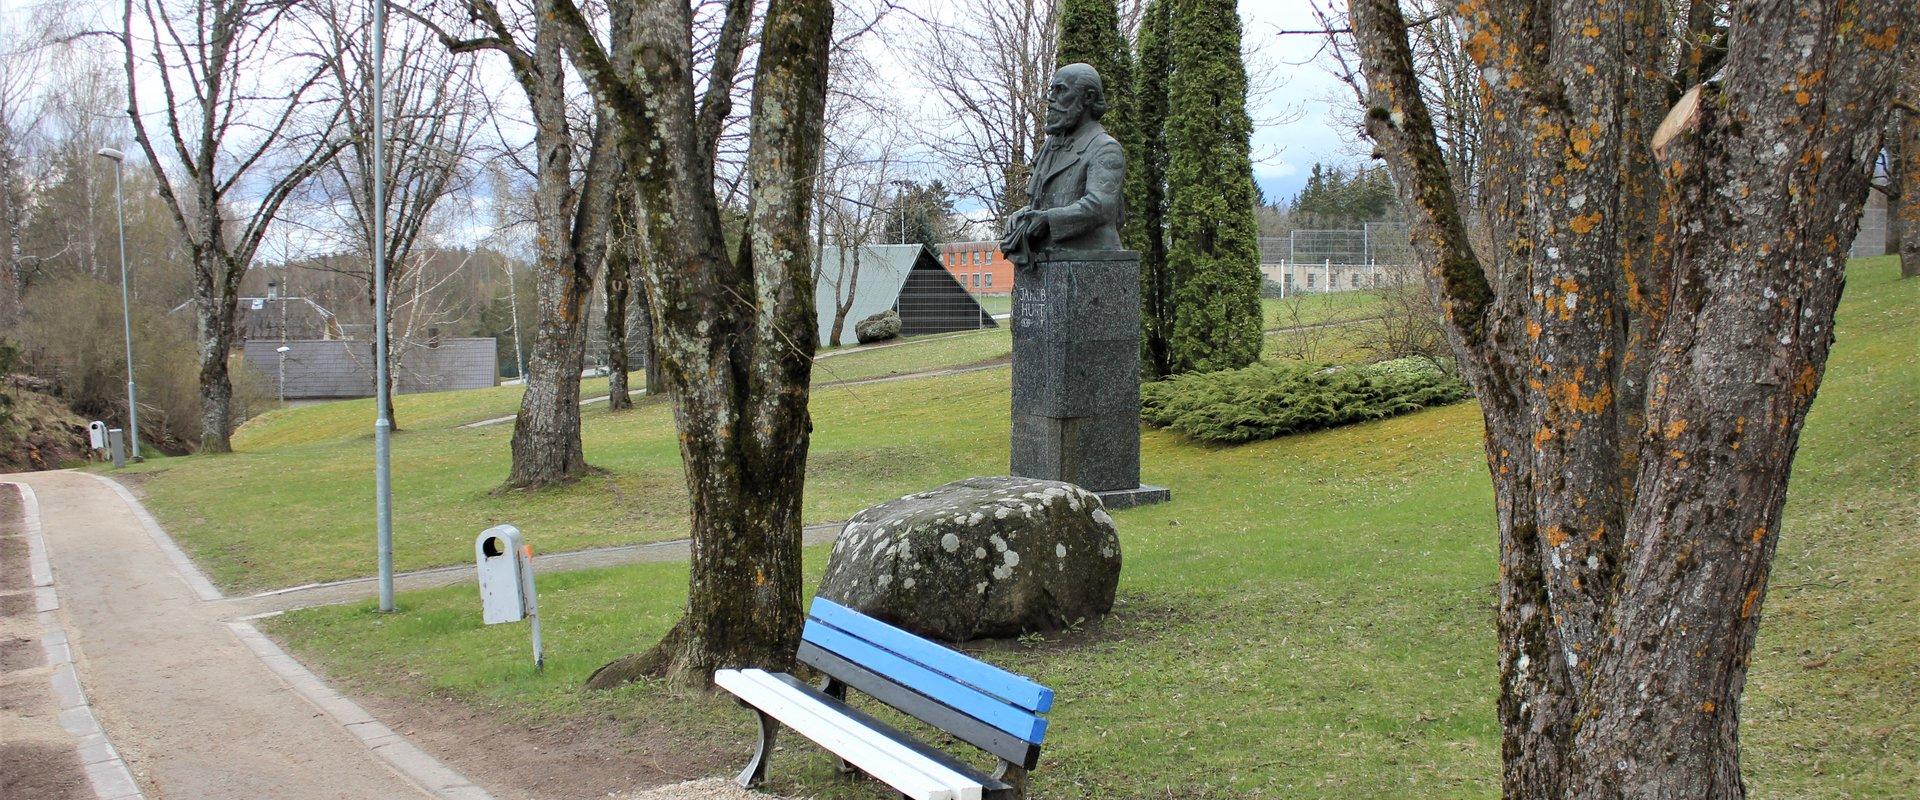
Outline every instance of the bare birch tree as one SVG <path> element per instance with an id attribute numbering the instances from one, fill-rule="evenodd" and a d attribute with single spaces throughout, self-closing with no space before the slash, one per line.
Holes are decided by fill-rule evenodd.
<path id="1" fill-rule="evenodd" d="M 1482 406 L 1500 537 L 1498 633 L 1504 792 L 1508 798 L 1740 798 L 1738 707 L 1758 626 L 1798 434 L 1823 378 L 1846 264 L 1894 86 L 1896 53 L 1914 46 L 1915 13 L 1905 0 L 1742 0 L 1680 4 L 1639 0 L 1598 8 L 1585 0 L 1478 0 L 1456 6 L 1464 48 L 1485 82 L 1480 153 L 1491 247 L 1478 254 L 1467 237 L 1461 195 L 1439 143 L 1398 0 L 1351 0 L 1349 10 L 1366 80 L 1366 129 L 1395 175 L 1432 296 L 1445 313 L 1448 339 Z"/>
<path id="2" fill-rule="evenodd" d="M 194 301 L 199 342 L 202 452 L 230 452 L 233 387 L 228 368 L 239 285 L 282 205 L 346 143 L 333 135 L 342 105 L 327 92 L 328 58 L 289 47 L 281 37 L 284 20 L 305 10 L 288 0 L 198 0 L 170 3 L 157 0 L 124 0 L 122 26 L 129 121 L 194 263 Z M 158 89 L 159 107 L 142 106 L 142 67 Z"/>
<path id="3" fill-rule="evenodd" d="M 1026 205 L 1027 174 L 1032 158 L 1044 141 L 1045 95 L 1054 67 L 1057 38 L 1057 0 L 979 0 L 957 6 L 955 19 L 923 18 L 913 38 L 914 62 L 925 66 L 925 78 L 938 101 L 923 139 L 952 177 L 954 193 L 991 209 L 1001 218 Z"/>
<path id="4" fill-rule="evenodd" d="M 321 174 L 334 202 L 330 207 L 344 207 L 348 249 L 363 256 L 351 261 L 351 276 L 364 282 L 369 308 L 374 301 L 372 244 L 374 237 L 371 179 L 374 172 L 372 137 L 384 136 L 383 188 L 386 201 L 385 259 L 389 309 L 423 303 L 427 284 L 409 280 L 419 247 L 432 245 L 430 232 L 436 212 L 465 192 L 474 176 L 469 160 L 484 108 L 477 94 L 473 61 L 450 53 L 425 27 L 414 25 L 391 26 L 387 39 L 384 130 L 375 131 L 372 122 L 372 61 L 368 32 L 369 16 L 360 3 L 324 0 L 316 5 L 321 17 L 316 42 L 336 55 L 328 71 L 340 97 L 349 146 Z M 391 383 L 397 384 L 408 348 L 392 346 L 399 314 L 389 314 L 389 329 L 372 333 L 389 341 Z M 388 418 L 399 428 L 388 393 Z"/>

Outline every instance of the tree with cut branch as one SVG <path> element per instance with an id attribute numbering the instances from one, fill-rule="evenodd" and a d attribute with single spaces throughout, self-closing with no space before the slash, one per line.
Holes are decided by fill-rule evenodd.
<path id="1" fill-rule="evenodd" d="M 732 103 L 730 88 L 754 19 L 750 0 L 730 0 L 704 88 L 695 86 L 690 43 L 692 10 L 680 0 L 611 0 L 606 44 L 574 0 L 545 0 L 544 11 L 558 22 L 575 65 L 623 136 L 624 166 L 636 189 L 650 257 L 643 262 L 656 324 L 655 343 L 673 400 L 691 505 L 692 549 L 687 612 L 662 641 L 647 652 L 615 661 L 595 673 L 588 685 L 608 687 L 647 673 L 670 675 L 677 682 L 706 685 L 714 668 L 747 665 L 781 668 L 790 665 L 801 627 L 801 501 L 809 436 L 808 385 L 817 335 L 808 222 L 819 154 L 833 13 L 829 0 L 770 0 L 760 27 L 745 168 L 746 227 L 736 250 L 728 246 L 715 193 L 714 148 Z"/>
<path id="2" fill-rule="evenodd" d="M 454 33 L 430 14 L 389 5 L 434 32 L 451 53 L 496 51 L 504 55 L 530 109 L 534 125 L 535 177 L 534 209 L 537 250 L 536 325 L 526 366 L 525 389 L 511 441 L 512 458 L 505 489 L 530 489 L 573 482 L 587 471 L 580 435 L 580 384 L 587 340 L 587 304 L 594 287 L 594 274 L 606 252 L 617 161 L 604 123 L 582 132 L 570 117 L 560 29 L 549 14 L 531 6 L 510 20 L 492 0 L 456 0 L 453 4 L 480 30 L 471 38 Z M 584 163 L 576 167 L 576 135 L 586 141 Z"/>
<path id="3" fill-rule="evenodd" d="M 1914 46 L 1915 15 L 1904 0 L 1697 3 L 1476 0 L 1457 6 L 1464 48 L 1484 81 L 1479 160 L 1491 246 L 1480 253 L 1469 243 L 1461 193 L 1436 134 L 1398 0 L 1351 0 L 1349 14 L 1363 72 L 1366 130 L 1393 173 L 1451 345 L 1481 404 L 1498 516 L 1501 561 L 1497 618 L 1504 791 L 1508 798 L 1742 798 L 1737 711 L 1758 626 L 1797 437 L 1825 370 L 1844 272 L 1894 85 L 1896 54 Z"/>
<path id="4" fill-rule="evenodd" d="M 121 33 L 127 82 L 127 111 L 135 138 L 155 176 L 160 192 L 192 257 L 195 308 L 199 342 L 202 452 L 229 452 L 233 388 L 228 368 L 240 282 L 284 203 L 346 143 L 332 135 L 340 114 L 338 99 L 327 94 L 329 58 L 276 44 L 284 22 L 304 9 L 286 0 L 197 0 L 184 4 L 125 0 Z M 141 67 L 146 66 L 163 102 L 157 109 L 142 105 Z"/>

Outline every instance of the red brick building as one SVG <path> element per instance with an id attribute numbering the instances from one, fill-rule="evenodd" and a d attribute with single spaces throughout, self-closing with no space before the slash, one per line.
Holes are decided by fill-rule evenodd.
<path id="1" fill-rule="evenodd" d="M 938 248 L 941 265 L 972 294 L 1010 294 L 1013 287 L 1014 275 L 1013 267 L 1000 251 L 997 242 L 991 241 L 945 243 Z"/>

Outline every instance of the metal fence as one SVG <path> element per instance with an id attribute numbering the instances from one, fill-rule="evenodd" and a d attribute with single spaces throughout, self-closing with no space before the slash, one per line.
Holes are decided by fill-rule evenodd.
<path id="1" fill-rule="evenodd" d="M 1417 261 L 1404 226 L 1398 223 L 1378 222 L 1347 230 L 1294 230 L 1286 236 L 1260 237 L 1261 271 L 1282 293 L 1348 291 L 1410 280 L 1418 277 Z M 1888 219 L 1884 202 L 1876 194 L 1863 211 L 1857 235 L 1850 248 L 1850 257 L 1878 256 L 1889 252 L 1886 243 Z"/>
<path id="2" fill-rule="evenodd" d="M 1397 223 L 1375 222 L 1353 229 L 1331 230 L 1324 229 L 1296 230 L 1283 237 L 1261 237 L 1261 270 L 1264 276 L 1278 286 L 1280 293 L 1348 291 L 1398 283 L 1417 275 L 1416 262 L 1405 227 Z"/>

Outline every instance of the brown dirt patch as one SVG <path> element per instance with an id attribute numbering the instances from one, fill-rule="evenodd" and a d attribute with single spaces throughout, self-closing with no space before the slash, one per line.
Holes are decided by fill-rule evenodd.
<path id="1" fill-rule="evenodd" d="M 689 741 L 662 722 L 648 721 L 635 731 L 607 717 L 528 723 L 445 697 L 400 698 L 356 693 L 354 699 L 389 727 L 404 734 L 456 770 L 501 797 L 537 800 L 573 800 L 584 797 L 606 797 L 624 792 L 737 771 L 744 754 L 735 752 L 730 760 L 719 759 L 707 743 Z"/>
<path id="2" fill-rule="evenodd" d="M 12 636 L 0 637 L 0 673 L 9 672 L 41 666 L 43 659 L 38 643 L 31 639 Z"/>
<path id="3" fill-rule="evenodd" d="M 8 376 L 0 385 L 0 392 L 11 399 L 10 422 L 0 426 L 0 472 L 58 469 L 66 464 L 84 460 L 87 450 L 87 424 L 59 399 L 19 384 L 19 376 Z"/>
<path id="4" fill-rule="evenodd" d="M 0 535 L 10 535 L 23 533 L 19 524 L 23 506 L 23 500 L 20 488 L 16 485 L 10 483 L 0 487 Z"/>
<path id="5" fill-rule="evenodd" d="M 8 594 L 0 594 L 0 617 L 11 617 L 29 613 L 34 607 L 33 593 L 29 592 L 16 592 Z"/>
<path id="6" fill-rule="evenodd" d="M 32 742 L 19 742 L 0 745 L 0 798 L 33 798 L 37 800 L 80 800 L 94 796 L 77 753 L 69 746 Z"/>
<path id="7" fill-rule="evenodd" d="M 30 588 L 31 574 L 28 562 L 28 548 L 25 539 L 17 537 L 0 537 L 0 591 Z"/>

